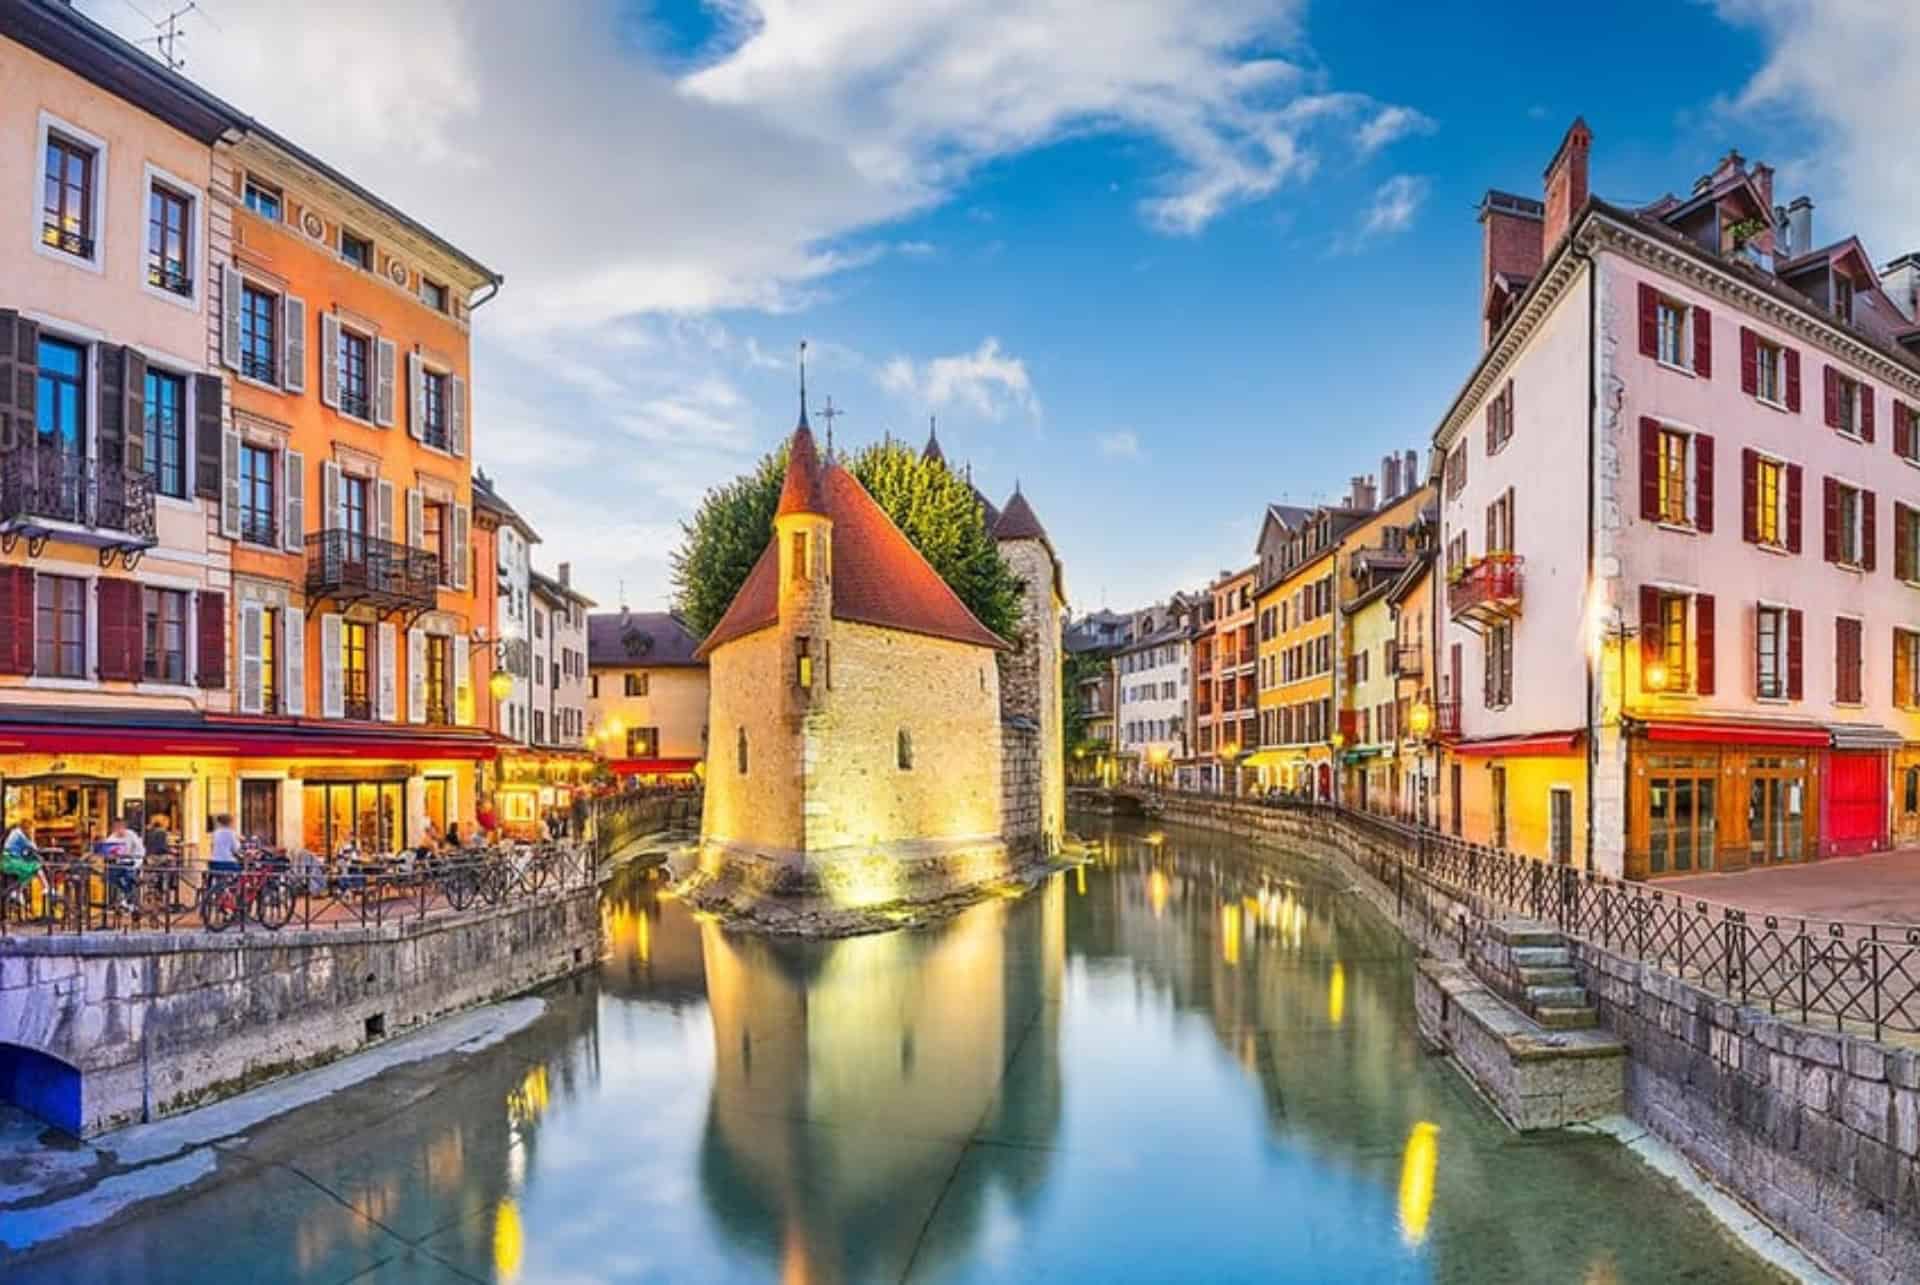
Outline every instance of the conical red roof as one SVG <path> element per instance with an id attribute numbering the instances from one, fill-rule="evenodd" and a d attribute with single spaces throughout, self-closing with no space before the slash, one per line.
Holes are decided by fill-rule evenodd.
<path id="1" fill-rule="evenodd" d="M 1037 539 L 1051 547 L 1049 538 L 1038 518 L 1017 486 L 1016 490 L 1001 511 L 992 531 L 993 537 L 997 540 Z"/>
<path id="2" fill-rule="evenodd" d="M 822 514 L 826 513 L 823 483 L 824 470 L 809 427 L 803 417 L 790 440 L 789 462 L 775 517 L 799 513 Z"/>

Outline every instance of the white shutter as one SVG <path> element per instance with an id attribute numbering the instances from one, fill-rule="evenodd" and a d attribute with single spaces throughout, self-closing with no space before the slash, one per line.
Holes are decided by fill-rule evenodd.
<path id="1" fill-rule="evenodd" d="M 423 362 L 418 354 L 410 352 L 407 356 L 407 370 L 409 390 L 409 412 L 408 429 L 410 436 L 416 440 L 422 440 L 424 436 L 425 414 L 425 380 Z"/>
<path id="2" fill-rule="evenodd" d="M 449 436 L 449 450 L 455 457 L 466 457 L 468 449 L 467 386 L 465 379 L 456 375 L 450 375 L 447 382 L 447 413 Z"/>
<path id="3" fill-rule="evenodd" d="M 239 370 L 241 363 L 241 325 L 243 290 L 242 275 L 231 263 L 221 265 L 222 300 L 222 360 L 229 369 Z"/>
<path id="4" fill-rule="evenodd" d="M 326 613 L 321 616 L 321 642 L 323 673 L 322 717 L 339 719 L 344 717 L 345 680 L 342 655 L 343 641 L 343 617 L 335 613 Z"/>
<path id="5" fill-rule="evenodd" d="M 381 427 L 392 427 L 395 419 L 395 389 L 397 350 L 394 341 L 379 338 L 376 342 L 377 354 L 377 389 L 374 412 L 374 422 Z"/>
<path id="6" fill-rule="evenodd" d="M 305 717 L 305 617 L 298 611 L 282 610 L 283 621 L 281 649 L 284 655 L 284 706 L 287 714 L 296 717 Z"/>
<path id="7" fill-rule="evenodd" d="M 239 539 L 241 526 L 241 482 L 240 477 L 241 435 L 235 431 L 227 430 L 223 434 L 223 476 L 221 518 L 221 533 L 230 539 Z"/>
<path id="8" fill-rule="evenodd" d="M 407 677 L 409 692 L 408 720 L 413 723 L 424 723 L 426 718 L 425 653 L 426 637 L 424 631 L 416 628 L 408 630 Z"/>
<path id="9" fill-rule="evenodd" d="M 454 636 L 452 643 L 452 662 L 454 669 L 456 723 L 463 726 L 471 725 L 474 721 L 474 708 L 470 641 L 464 634 Z"/>
<path id="10" fill-rule="evenodd" d="M 283 547 L 290 552 L 301 552 L 304 547 L 305 501 L 304 456 L 303 452 L 288 450 L 283 455 L 284 473 Z"/>
<path id="11" fill-rule="evenodd" d="M 377 718 L 385 722 L 392 722 L 397 720 L 397 669 L 398 663 L 397 626 L 388 620 L 378 625 L 379 667 L 379 680 Z"/>
<path id="12" fill-rule="evenodd" d="M 378 482 L 378 496 L 377 535 L 379 539 L 390 542 L 394 540 L 395 500 L 395 491 L 393 482 L 383 479 Z"/>
<path id="13" fill-rule="evenodd" d="M 406 543 L 409 548 L 418 549 L 424 546 L 424 497 L 418 489 L 408 488 L 406 502 L 407 510 L 407 524 Z"/>
<path id="14" fill-rule="evenodd" d="M 307 312 L 304 300 L 288 294 L 283 300 L 282 321 L 282 370 L 281 374 L 282 386 L 286 391 L 295 393 L 304 392 L 306 359 L 305 330 Z"/>
<path id="15" fill-rule="evenodd" d="M 340 337 L 338 320 L 332 313 L 323 313 L 321 318 L 322 374 L 320 393 L 322 404 L 339 409 L 339 385 L 340 381 L 339 358 Z"/>
<path id="16" fill-rule="evenodd" d="M 341 512 L 343 490 L 341 469 L 337 463 L 331 460 L 323 460 L 321 508 L 317 518 L 321 530 L 338 530 L 344 527 Z"/>
<path id="17" fill-rule="evenodd" d="M 450 584 L 457 590 L 464 591 L 469 588 L 470 538 L 470 510 L 466 505 L 452 507 L 452 555 L 453 563 Z"/>
<path id="18" fill-rule="evenodd" d="M 261 605 L 254 603 L 243 603 L 240 610 L 240 669 L 238 691 L 240 713 L 257 714 L 262 712 L 263 700 L 263 671 L 262 666 L 263 634 L 265 614 Z"/>

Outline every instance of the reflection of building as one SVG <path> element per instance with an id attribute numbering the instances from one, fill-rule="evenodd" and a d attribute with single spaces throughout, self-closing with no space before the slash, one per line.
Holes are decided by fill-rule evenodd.
<path id="1" fill-rule="evenodd" d="M 707 752 L 708 670 L 694 655 L 699 641 L 674 614 L 622 611 L 595 613 L 589 619 L 588 656 L 590 671 L 589 724 L 595 747 L 614 773 L 649 783 L 693 780 Z"/>

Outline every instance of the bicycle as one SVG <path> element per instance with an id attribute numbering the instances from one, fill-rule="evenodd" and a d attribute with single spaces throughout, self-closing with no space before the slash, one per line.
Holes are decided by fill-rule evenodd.
<path id="1" fill-rule="evenodd" d="M 249 917 L 266 929 L 276 931 L 290 922 L 295 910 L 296 891 L 282 868 L 284 862 L 255 846 L 244 846 L 239 871 L 209 870 L 201 888 L 198 907 L 201 920 L 208 931 L 218 933 Z"/>

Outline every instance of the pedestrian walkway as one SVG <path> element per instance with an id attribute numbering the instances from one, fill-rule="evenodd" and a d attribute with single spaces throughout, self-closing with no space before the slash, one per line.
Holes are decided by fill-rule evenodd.
<path id="1" fill-rule="evenodd" d="M 1831 858 L 1805 864 L 1782 866 L 1725 874 L 1710 874 L 1660 880 L 1649 888 L 1737 906 L 1754 912 L 1785 917 L 1881 923 L 1920 924 L 1920 849 L 1904 849 L 1894 852 L 1854 858 Z"/>

